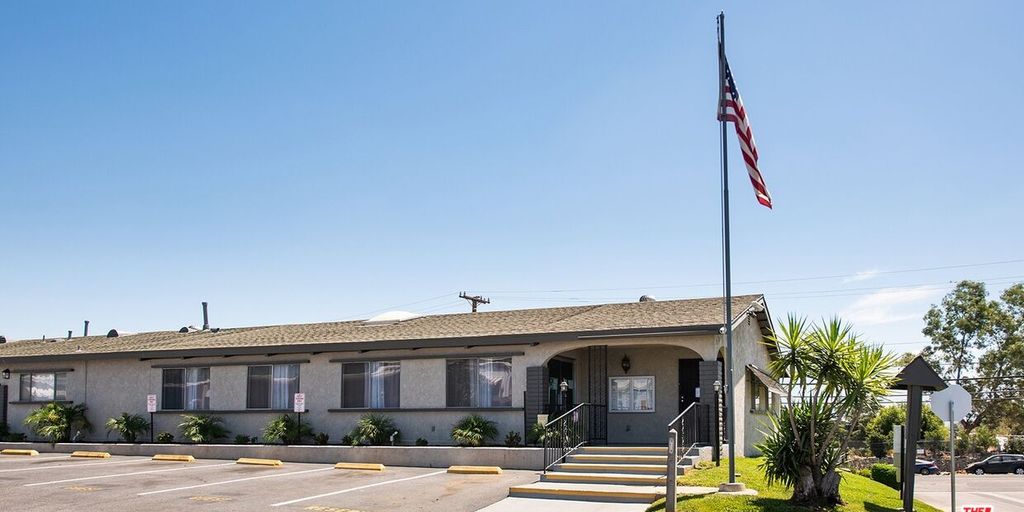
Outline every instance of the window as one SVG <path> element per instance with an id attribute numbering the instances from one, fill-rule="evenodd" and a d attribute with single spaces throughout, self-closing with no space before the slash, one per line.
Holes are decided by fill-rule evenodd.
<path id="1" fill-rule="evenodd" d="M 748 370 L 747 375 L 750 382 L 750 412 L 755 413 L 760 413 L 767 412 L 769 401 L 769 390 L 758 377 Z"/>
<path id="2" fill-rule="evenodd" d="M 67 400 L 67 374 L 62 372 L 55 373 L 24 373 L 20 375 L 20 389 L 19 400 L 24 401 L 32 401 L 36 402 L 60 400 Z"/>
<path id="3" fill-rule="evenodd" d="M 653 376 L 638 376 L 634 377 L 610 377 L 610 412 L 655 412 L 655 380 Z"/>
<path id="4" fill-rule="evenodd" d="M 167 410 L 208 410 L 210 406 L 210 367 L 191 367 L 189 368 L 171 368 L 163 370 L 162 381 L 162 409 Z"/>
<path id="5" fill-rule="evenodd" d="M 446 402 L 448 407 L 478 407 L 482 408 L 501 407 L 511 407 L 511 385 L 512 369 L 511 358 L 480 358 L 476 359 L 448 359 L 446 367 Z"/>
<path id="6" fill-rule="evenodd" d="M 394 361 L 376 361 L 342 363 L 342 408 L 398 408 L 400 404 L 400 362 Z"/>
<path id="7" fill-rule="evenodd" d="M 294 394 L 299 392 L 299 364 L 286 364 L 284 365 L 264 365 L 248 367 L 247 392 L 247 409 L 263 409 L 292 410 L 294 403 Z"/>

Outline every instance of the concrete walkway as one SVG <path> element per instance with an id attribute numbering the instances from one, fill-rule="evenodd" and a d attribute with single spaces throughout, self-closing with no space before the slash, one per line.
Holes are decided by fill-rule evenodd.
<path id="1" fill-rule="evenodd" d="M 521 512 L 525 511 L 536 512 L 644 512 L 649 505 L 641 503 L 607 503 L 590 501 L 556 500 L 533 498 L 510 497 L 477 511 L 479 512 Z"/>

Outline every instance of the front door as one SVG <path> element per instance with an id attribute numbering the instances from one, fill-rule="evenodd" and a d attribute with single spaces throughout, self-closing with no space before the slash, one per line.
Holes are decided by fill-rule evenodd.
<path id="1" fill-rule="evenodd" d="M 548 371 L 549 375 L 548 386 L 548 399 L 549 409 L 548 413 L 556 415 L 563 413 L 572 407 L 575 401 L 574 392 L 575 388 L 574 369 L 574 365 L 572 361 L 560 359 L 552 359 L 548 364 Z M 563 381 L 565 384 L 565 388 L 563 392 L 562 385 Z M 550 419 L 554 419 L 553 415 Z"/>
<path id="2" fill-rule="evenodd" d="M 681 414 L 691 403 L 699 402 L 699 359 L 679 359 L 679 406 L 678 410 Z"/>

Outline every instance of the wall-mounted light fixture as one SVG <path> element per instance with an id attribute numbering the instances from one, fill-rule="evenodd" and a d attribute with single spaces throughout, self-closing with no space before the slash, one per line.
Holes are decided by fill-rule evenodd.
<path id="1" fill-rule="evenodd" d="M 628 356 L 629 355 L 624 355 L 621 362 L 621 366 L 624 373 L 628 373 L 631 367 L 631 362 Z"/>
<path id="2" fill-rule="evenodd" d="M 560 382 L 559 387 L 559 388 L 562 394 L 567 393 L 569 386 L 566 380 L 564 379 Z"/>
<path id="3" fill-rule="evenodd" d="M 11 371 L 8 369 L 4 369 L 0 374 L 4 380 L 9 380 L 11 375 Z"/>

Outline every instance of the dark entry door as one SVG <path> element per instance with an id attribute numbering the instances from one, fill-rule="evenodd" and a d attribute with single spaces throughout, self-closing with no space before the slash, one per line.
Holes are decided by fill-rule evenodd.
<path id="1" fill-rule="evenodd" d="M 548 394 L 549 414 L 558 415 L 570 409 L 575 402 L 574 389 L 575 391 L 574 366 L 574 362 L 558 359 L 552 359 L 548 364 L 548 371 L 549 375 L 548 384 Z M 561 389 L 561 383 L 566 382 L 567 388 L 564 393 Z"/>
<path id="2" fill-rule="evenodd" d="M 679 359 L 679 407 L 678 411 L 681 412 L 692 403 L 699 402 L 699 397 L 697 396 L 699 385 L 699 360 L 695 359 Z"/>
<path id="3" fill-rule="evenodd" d="M 8 385 L 0 385 L 0 406 L 0 424 L 7 424 L 8 402 Z"/>

